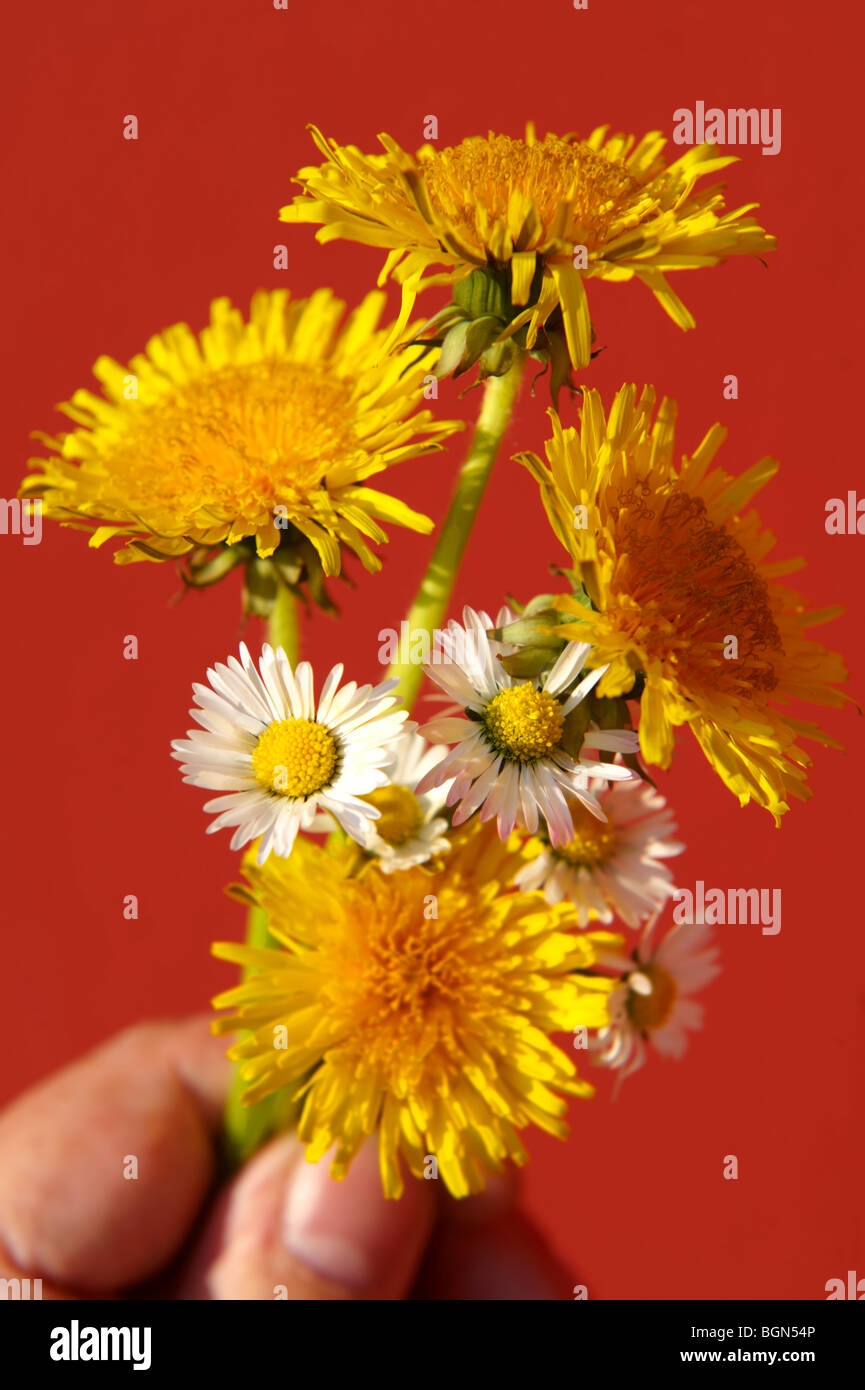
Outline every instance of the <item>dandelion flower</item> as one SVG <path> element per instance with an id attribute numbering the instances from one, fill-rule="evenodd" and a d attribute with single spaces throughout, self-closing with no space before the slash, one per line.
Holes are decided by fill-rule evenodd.
<path id="1" fill-rule="evenodd" d="M 457 827 L 479 810 L 482 822 L 496 817 L 500 836 L 506 840 L 517 824 L 534 834 L 543 815 L 552 845 L 565 845 L 575 836 L 567 798 L 574 798 L 601 820 L 606 819 L 591 784 L 633 779 L 633 772 L 619 764 L 583 757 L 584 749 L 628 753 L 637 747 L 637 737 L 631 730 L 592 730 L 587 727 L 583 703 L 602 675 L 597 669 L 579 679 L 590 650 L 587 644 L 569 643 L 548 672 L 535 680 L 519 680 L 509 675 L 497 658 L 505 649 L 489 635 L 494 626 L 488 615 L 465 607 L 462 626 L 453 621 L 441 635 L 442 663 L 424 667 L 426 674 L 464 710 L 464 716 L 441 715 L 420 730 L 431 742 L 456 745 L 418 784 L 423 791 L 453 779 L 447 798 L 448 805 L 458 805 L 452 821 Z M 499 626 L 512 617 L 505 609 L 499 616 Z"/>
<path id="2" fill-rule="evenodd" d="M 749 214 L 755 203 L 727 212 L 718 185 L 695 190 L 696 181 L 736 161 L 707 144 L 692 148 L 668 166 L 662 156 L 666 138 L 654 131 L 639 140 L 598 127 L 585 138 L 549 134 L 541 141 L 530 124 L 523 139 L 491 133 L 439 149 L 428 143 L 413 157 L 388 135 L 379 135 L 385 153 L 368 155 L 353 146 L 342 146 L 309 127 L 325 162 L 299 171 L 303 193 L 280 212 L 285 221 L 321 224 L 319 241 L 346 238 L 387 251 L 380 284 L 391 272 L 404 288 L 400 327 L 406 323 L 417 293 L 427 285 L 460 282 L 478 268 L 508 274 L 510 301 L 517 313 L 503 337 L 528 324 L 527 348 L 555 313 L 560 314 L 572 365 L 585 367 L 590 357 L 592 333 L 584 279 L 643 280 L 678 326 L 691 329 L 695 320 L 666 281 L 666 272 L 713 265 L 734 254 L 762 255 L 776 244 Z"/>
<path id="3" fill-rule="evenodd" d="M 644 919 L 660 910 L 675 891 L 672 876 L 664 861 L 681 853 L 685 847 L 673 838 L 676 824 L 663 796 L 643 781 L 614 783 L 597 797 L 607 819 L 602 822 L 578 802 L 568 803 L 575 833 L 569 843 L 554 847 L 542 837 L 526 846 L 534 856 L 517 874 L 514 885 L 525 891 L 542 890 L 550 903 L 571 902 L 577 909 L 581 928 L 593 920 L 610 923 L 615 913 L 628 927 L 637 928 Z"/>
<path id="4" fill-rule="evenodd" d="M 92 530 L 91 546 L 122 538 L 116 561 L 165 560 L 213 547 L 238 547 L 235 556 L 271 557 L 293 539 L 316 555 L 325 576 L 340 573 L 342 547 L 356 554 L 370 572 L 381 566 L 369 543 L 387 540 L 381 520 L 428 532 L 433 524 L 398 500 L 366 485 L 369 478 L 400 462 L 435 449 L 460 423 L 435 421 L 427 410 L 417 411 L 426 370 L 422 349 L 412 348 L 389 358 L 382 351 L 389 333 L 378 328 L 385 296 L 372 292 L 340 329 L 345 307 L 328 289 L 296 302 L 281 290 L 253 296 L 248 323 L 226 298 L 213 301 L 210 326 L 197 338 L 184 323 L 158 334 L 127 368 L 104 356 L 93 367 L 104 394 L 80 390 L 61 409 L 79 428 L 56 439 L 38 436 L 53 451 L 50 458 L 30 460 L 40 471 L 23 479 L 22 495 L 42 498 L 45 515 Z"/>
<path id="5" fill-rule="evenodd" d="M 518 844 L 502 845 L 491 827 L 474 824 L 455 835 L 451 850 L 433 873 L 419 866 L 385 876 L 375 863 L 354 877 L 352 846 L 329 852 L 301 838 L 290 860 L 272 858 L 261 868 L 247 862 L 249 888 L 236 894 L 261 906 L 282 951 L 219 943 L 214 954 L 254 969 L 245 982 L 214 999 L 215 1007 L 233 1010 L 214 1025 L 217 1031 L 248 1034 L 231 1048 L 249 1104 L 284 1087 L 303 1103 L 297 1130 L 313 1162 L 337 1146 L 330 1174 L 341 1179 L 366 1137 L 376 1132 L 384 1193 L 390 1198 L 402 1195 L 402 1162 L 415 1177 L 422 1177 L 427 1156 L 436 1157 L 441 1180 L 455 1197 L 475 1192 L 510 1159 L 521 1165 L 527 1158 L 517 1132 L 530 1124 L 565 1138 L 566 1097 L 593 1094 L 549 1034 L 607 1023 L 606 998 L 615 980 L 574 974 L 592 965 L 599 950 L 615 951 L 622 940 L 608 933 L 578 933 L 573 909 L 548 905 L 540 895 L 504 892 L 521 857 Z"/>
<path id="6" fill-rule="evenodd" d="M 279 856 L 290 856 L 298 831 L 309 826 L 320 812 L 329 812 L 353 839 L 362 840 L 367 820 L 379 818 L 379 811 L 364 798 L 389 782 L 385 770 L 408 714 L 394 710 L 396 679 L 359 688 L 354 681 L 340 687 L 344 666 L 336 664 L 326 677 L 316 707 L 311 665 L 301 661 L 293 672 L 284 650 L 264 646 L 257 670 L 245 644 L 240 644 L 240 662 L 233 655 L 207 672 L 209 686 L 193 685 L 197 705 L 189 714 L 203 727 L 171 743 L 186 783 L 225 793 L 205 804 L 205 812 L 217 814 L 207 833 L 236 826 L 230 847 L 234 850 L 261 836 L 257 857 L 261 865 L 272 851 Z"/>
<path id="7" fill-rule="evenodd" d="M 809 611 L 801 597 L 776 581 L 804 562 L 766 562 L 775 541 L 750 505 L 753 495 L 774 475 L 778 463 L 766 457 L 737 479 L 712 464 L 726 432 L 716 424 L 679 469 L 674 462 L 675 402 L 663 400 L 655 416 L 655 392 L 647 386 L 638 401 L 633 385 L 621 388 L 607 419 L 597 391 L 584 392 L 580 429 L 563 429 L 555 414 L 545 465 L 534 454 L 520 456 L 538 482 L 553 531 L 570 554 L 593 607 L 570 596 L 559 597 L 556 605 L 569 620 L 556 630 L 560 637 L 592 643 L 587 666 L 606 666 L 597 692 L 611 698 L 642 690 L 639 731 L 641 752 L 649 764 L 670 765 L 675 726 L 688 724 L 709 761 L 743 805 L 753 799 L 779 822 L 791 794 L 805 800 L 810 794 L 804 784 L 810 758 L 797 742 L 799 735 L 832 744 L 818 727 L 781 711 L 789 699 L 839 706 L 846 698 L 834 687 L 847 676 L 840 658 L 806 636 L 806 630 L 837 615 L 840 610 Z"/>
<path id="8" fill-rule="evenodd" d="M 681 924 L 671 929 L 660 943 L 653 945 L 652 938 L 656 917 L 648 923 L 631 960 L 606 952 L 598 959 L 601 965 L 625 971 L 621 983 L 608 998 L 610 1020 L 589 1043 L 596 1063 L 621 1070 L 622 1080 L 644 1064 L 647 1043 L 661 1054 L 680 1060 L 687 1048 L 687 1031 L 696 1031 L 702 1027 L 703 1009 L 691 996 L 714 980 L 720 972 L 718 947 L 710 943 L 711 930 L 703 924 Z"/>

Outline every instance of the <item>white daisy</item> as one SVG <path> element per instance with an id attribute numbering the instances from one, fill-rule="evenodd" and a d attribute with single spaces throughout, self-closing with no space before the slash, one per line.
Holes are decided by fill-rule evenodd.
<path id="1" fill-rule="evenodd" d="M 448 820 L 440 814 L 446 803 L 447 785 L 419 795 L 417 789 L 419 781 L 439 760 L 439 750 L 430 747 L 417 732 L 401 735 L 393 747 L 391 760 L 383 769 L 388 777 L 388 784 L 363 798 L 379 811 L 379 820 L 364 823 L 358 841 L 367 852 L 377 857 L 382 872 L 389 873 L 422 864 L 437 854 L 446 852 L 450 846 L 447 838 Z"/>
<path id="2" fill-rule="evenodd" d="M 542 890 L 551 904 L 569 901 L 576 907 L 581 928 L 593 920 L 610 923 L 615 913 L 629 927 L 636 928 L 648 916 L 659 911 L 675 891 L 672 875 L 662 860 L 681 854 L 685 846 L 674 839 L 675 821 L 662 796 L 644 781 L 611 784 L 598 798 L 608 820 L 601 822 L 575 800 L 569 803 L 575 834 L 567 844 L 554 847 L 542 837 L 530 844 L 540 852 L 515 875 L 514 884 L 523 891 Z"/>
<path id="3" fill-rule="evenodd" d="M 272 851 L 283 857 L 290 855 L 298 830 L 307 828 L 320 810 L 330 812 L 353 839 L 360 840 L 368 823 L 380 814 L 364 797 L 389 782 L 384 768 L 392 757 L 394 740 L 405 730 L 406 711 L 394 711 L 396 679 L 359 688 L 353 681 L 340 688 L 344 666 L 335 665 L 324 681 L 316 710 L 312 668 L 304 661 L 293 671 L 284 651 L 264 645 L 258 671 L 245 644 L 240 644 L 240 661 L 232 656 L 206 673 L 211 688 L 197 683 L 193 688 L 198 707 L 189 712 L 203 730 L 188 730 L 188 739 L 172 742 L 173 756 L 183 763 L 184 782 L 227 793 L 205 803 L 205 812 L 218 813 L 207 832 L 237 826 L 230 847 L 236 849 L 261 836 L 257 859 L 261 865 Z"/>
<path id="4" fill-rule="evenodd" d="M 580 721 L 579 706 L 601 678 L 605 666 L 578 679 L 591 648 L 588 644 L 569 643 L 544 678 L 532 681 L 509 676 L 498 657 L 510 650 L 488 636 L 494 625 L 488 615 L 465 607 L 462 627 L 452 620 L 440 638 L 443 661 L 423 667 L 427 675 L 465 712 L 466 718 L 446 715 L 431 720 L 421 731 L 431 742 L 457 745 L 418 783 L 419 793 L 453 779 L 446 804 L 459 804 L 452 821 L 457 827 L 478 810 L 483 821 L 496 817 L 499 835 L 505 840 L 517 824 L 534 834 L 543 815 L 552 845 L 565 845 L 573 838 L 574 828 L 566 797 L 574 798 L 601 820 L 607 819 L 591 786 L 614 780 L 633 780 L 635 775 L 622 765 L 584 757 L 585 751 L 635 752 L 639 744 L 636 732 L 622 729 L 601 731 L 584 727 L 577 757 L 566 751 L 564 744 L 573 740 L 573 725 Z"/>
<path id="5" fill-rule="evenodd" d="M 644 1064 L 647 1043 L 664 1056 L 680 1059 L 687 1049 L 687 1031 L 702 1028 L 703 1007 L 689 996 L 708 985 L 720 973 L 718 946 L 710 944 L 711 930 L 706 924 L 682 923 L 672 928 L 658 945 L 653 946 L 651 936 L 657 917 L 651 918 L 631 959 L 609 955 L 598 955 L 598 964 L 624 972 L 621 984 L 608 996 L 610 1021 L 589 1044 L 597 1063 L 621 1070 L 622 1080 Z"/>

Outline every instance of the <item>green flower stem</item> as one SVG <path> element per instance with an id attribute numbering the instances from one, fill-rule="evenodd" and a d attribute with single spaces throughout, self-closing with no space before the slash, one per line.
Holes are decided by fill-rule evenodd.
<path id="1" fill-rule="evenodd" d="M 401 679 L 401 692 L 408 708 L 412 706 L 423 678 L 421 662 L 411 660 L 411 642 L 413 633 L 424 630 L 431 636 L 442 623 L 466 546 L 496 457 L 511 416 L 520 385 L 525 355 L 520 353 L 504 376 L 487 378 L 484 387 L 484 396 L 468 454 L 461 468 L 454 494 L 425 575 L 408 615 L 406 641 L 401 643 L 398 658 L 390 666 L 387 676 Z"/>
<path id="2" fill-rule="evenodd" d="M 235 1065 L 224 1112 L 221 1142 L 223 1167 L 226 1174 L 233 1172 L 249 1158 L 275 1128 L 274 1097 L 268 1097 L 249 1108 L 243 1105 L 241 1099 L 245 1087 L 240 1078 L 239 1067 Z M 276 945 L 268 932 L 266 915 L 257 905 L 249 908 L 247 923 L 246 945 L 259 947 Z M 247 970 L 243 972 L 245 979 L 251 972 Z"/>
<path id="3" fill-rule="evenodd" d="M 299 635 L 298 606 L 294 596 L 285 584 L 279 582 L 276 600 L 268 621 L 269 633 L 269 640 L 272 646 L 284 648 L 293 668 L 298 662 L 300 642 Z"/>
<path id="4" fill-rule="evenodd" d="M 281 1106 L 278 1095 L 265 1098 L 249 1108 L 242 1105 L 241 1098 L 244 1088 L 239 1075 L 239 1068 L 235 1066 L 223 1118 L 222 1143 L 222 1161 L 225 1172 L 229 1173 L 241 1166 L 280 1125 Z M 268 635 L 271 646 L 284 648 L 292 665 L 296 665 L 299 652 L 299 630 L 296 601 L 286 586 L 280 583 L 275 604 L 268 623 Z M 257 905 L 249 908 L 247 921 L 246 944 L 253 947 L 277 947 L 277 943 L 268 931 L 267 916 Z M 246 979 L 251 972 L 247 970 L 243 973 Z"/>

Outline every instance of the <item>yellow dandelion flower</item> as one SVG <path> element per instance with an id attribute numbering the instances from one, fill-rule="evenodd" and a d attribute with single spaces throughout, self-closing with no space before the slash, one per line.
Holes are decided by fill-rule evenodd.
<path id="1" fill-rule="evenodd" d="M 428 285 L 459 282 L 478 268 L 510 272 L 510 302 L 516 314 L 498 340 L 505 339 L 527 323 L 526 347 L 532 349 L 542 326 L 560 309 L 570 358 L 576 368 L 590 361 L 592 331 L 584 284 L 586 277 L 625 282 L 635 276 L 647 285 L 673 320 L 685 329 L 695 326 L 693 317 L 665 280 L 666 272 L 714 265 L 732 254 L 762 255 L 776 244 L 750 215 L 755 203 L 727 211 L 718 185 L 694 191 L 697 180 L 736 161 L 707 144 L 692 148 L 669 166 L 663 161 L 664 136 L 654 131 L 639 140 L 598 127 L 586 139 L 548 134 L 540 141 L 530 123 L 522 140 L 491 132 L 439 150 L 427 143 L 413 157 L 386 134 L 378 136 L 386 153 L 374 156 L 325 138 L 316 127 L 309 127 L 326 163 L 298 172 L 304 192 L 280 212 L 284 221 L 322 223 L 317 239 L 347 238 L 388 251 L 380 283 L 391 273 L 404 286 L 400 329 L 406 324 L 417 292 Z M 427 278 L 434 264 L 445 270 Z"/>
<path id="2" fill-rule="evenodd" d="M 522 858 L 516 839 L 503 846 L 492 827 L 475 825 L 454 835 L 450 853 L 439 861 L 387 875 L 373 862 L 358 875 L 355 849 L 328 851 L 299 840 L 290 859 L 270 859 L 260 868 L 248 854 L 244 865 L 250 888 L 235 893 L 260 905 L 284 951 L 220 943 L 214 954 L 257 971 L 213 1002 L 234 1012 L 214 1023 L 214 1031 L 248 1033 L 232 1049 L 249 1104 L 286 1086 L 302 1101 L 298 1132 L 313 1163 L 336 1145 L 330 1174 L 341 1179 L 366 1137 L 376 1131 L 385 1195 L 399 1198 L 403 1189 L 401 1158 L 415 1177 L 422 1177 L 427 1156 L 436 1157 L 440 1176 L 455 1197 L 482 1189 L 485 1172 L 499 1172 L 505 1160 L 526 1161 L 517 1131 L 531 1123 L 564 1138 L 566 1095 L 590 1096 L 594 1089 L 578 1077 L 571 1059 L 550 1040 L 549 1033 L 607 1024 L 606 1000 L 616 980 L 578 974 L 621 937 L 575 931 L 578 915 L 570 905 L 550 906 L 539 893 L 504 892 Z"/>
<path id="3" fill-rule="evenodd" d="M 381 568 L 367 541 L 385 542 L 382 520 L 428 533 L 433 523 L 396 499 L 365 485 L 369 477 L 436 448 L 460 423 L 435 421 L 427 410 L 416 411 L 429 361 L 418 347 L 388 358 L 383 350 L 389 331 L 378 328 L 385 297 L 377 291 L 367 296 L 340 328 L 346 305 L 324 288 L 305 300 L 290 300 L 287 290 L 256 293 L 247 322 L 225 297 L 211 303 L 210 325 L 197 337 L 182 323 L 154 337 L 127 368 L 104 356 L 93 367 L 104 394 L 80 390 L 60 408 L 79 428 L 56 439 L 37 435 L 53 452 L 51 458 L 30 460 L 40 471 L 24 479 L 21 495 L 42 498 L 45 515 L 92 530 L 91 546 L 119 536 L 125 544 L 114 556 L 119 562 L 172 559 L 202 548 L 242 546 L 250 556 L 269 557 L 291 539 L 314 549 L 325 575 L 339 574 L 343 546 L 358 555 L 368 570 Z"/>
<path id="4" fill-rule="evenodd" d="M 655 392 L 647 386 L 639 400 L 634 386 L 621 388 L 607 419 L 597 391 L 584 392 L 580 428 L 565 429 L 552 411 L 553 436 L 546 446 L 548 467 L 532 454 L 519 456 L 539 483 L 552 529 L 570 554 L 592 606 L 571 595 L 558 598 L 556 607 L 571 620 L 556 630 L 560 636 L 593 644 L 589 664 L 610 666 L 597 687 L 601 696 L 641 696 L 640 748 L 647 761 L 667 768 L 672 756 L 674 726 L 688 724 L 713 767 L 743 805 L 753 799 L 779 822 L 791 794 L 806 800 L 805 769 L 811 761 L 796 741 L 801 735 L 838 747 L 815 726 L 781 711 L 790 699 L 839 706 L 847 698 L 834 687 L 847 678 L 842 659 L 805 635 L 808 629 L 838 615 L 840 608 L 809 612 L 800 596 L 776 581 L 805 561 L 766 562 L 775 540 L 749 505 L 754 494 L 774 475 L 778 463 L 766 457 L 737 479 L 711 463 L 727 432 L 715 424 L 679 469 L 674 465 L 675 402 L 664 399 L 655 415 Z"/>

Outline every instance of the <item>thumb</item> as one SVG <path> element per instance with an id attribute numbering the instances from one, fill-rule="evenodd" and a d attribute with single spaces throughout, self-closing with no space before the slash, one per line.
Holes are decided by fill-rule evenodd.
<path id="1" fill-rule="evenodd" d="M 435 1202 L 426 1183 L 409 1181 L 401 1200 L 386 1200 L 382 1194 L 375 1140 L 365 1142 L 344 1179 L 336 1182 L 329 1175 L 330 1154 L 314 1165 L 306 1160 L 303 1146 L 293 1134 L 275 1139 L 246 1165 L 222 1194 L 203 1240 L 192 1284 L 180 1296 L 228 1300 L 393 1300 L 407 1296 L 433 1226 Z"/>

